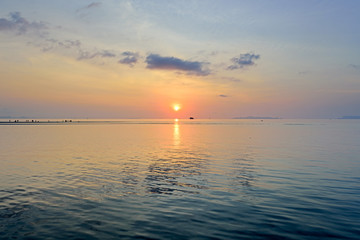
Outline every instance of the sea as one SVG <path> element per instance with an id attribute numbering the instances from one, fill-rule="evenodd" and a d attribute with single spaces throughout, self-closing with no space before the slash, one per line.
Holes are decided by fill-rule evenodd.
<path id="1" fill-rule="evenodd" d="M 360 119 L 341 119 L 274 119 L 190 120 L 186 119 L 134 120 L 57 120 L 26 122 L 0 122 L 0 239 L 323 239 L 360 239 Z"/>

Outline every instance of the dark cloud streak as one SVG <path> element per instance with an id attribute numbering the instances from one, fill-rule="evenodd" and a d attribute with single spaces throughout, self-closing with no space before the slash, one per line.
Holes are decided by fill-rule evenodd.
<path id="1" fill-rule="evenodd" d="M 310 73 L 310 71 L 301 71 L 297 73 L 300 75 L 306 75 Z"/>
<path id="2" fill-rule="evenodd" d="M 246 53 L 244 54 L 240 54 L 240 57 L 235 57 L 231 59 L 231 60 L 233 64 L 227 67 L 228 70 L 242 69 L 246 67 L 254 65 L 256 60 L 260 58 L 260 55 L 258 55 L 251 53 Z"/>
<path id="3" fill-rule="evenodd" d="M 210 74 L 209 70 L 204 69 L 204 65 L 207 63 L 195 61 L 188 61 L 173 57 L 163 57 L 157 54 L 151 54 L 146 57 L 145 63 L 146 61 L 147 65 L 147 69 L 155 69 L 174 70 L 178 70 L 188 72 L 188 73 L 198 75 L 205 76 Z"/>
<path id="4" fill-rule="evenodd" d="M 241 82 L 244 80 L 238 79 L 240 78 L 230 77 L 222 77 L 222 80 L 224 80 L 232 82 Z"/>
<path id="5" fill-rule="evenodd" d="M 45 52 L 51 51 L 57 49 L 80 49 L 81 45 L 81 42 L 78 40 L 62 40 L 62 41 L 52 38 L 47 38 L 41 43 L 35 44 L 30 42 L 30 44 L 35 46 L 41 48 L 42 51 Z"/>
<path id="6" fill-rule="evenodd" d="M 84 8 L 88 9 L 91 8 L 98 7 L 103 3 L 100 2 L 95 2 L 91 3 Z"/>
<path id="7" fill-rule="evenodd" d="M 12 12 L 9 14 L 9 18 L 0 18 L 0 31 L 13 31 L 17 33 L 18 34 L 24 34 L 30 32 L 30 31 L 39 33 L 44 30 L 47 29 L 47 25 L 43 22 L 30 22 L 21 16 L 20 12 Z"/>
<path id="8" fill-rule="evenodd" d="M 360 70 L 360 65 L 353 64 L 349 64 L 350 67 L 357 70 Z"/>
<path id="9" fill-rule="evenodd" d="M 89 4 L 84 7 L 77 9 L 76 12 L 78 13 L 84 10 L 87 10 L 88 9 L 100 7 L 102 3 L 100 2 L 93 2 Z"/>
<path id="10" fill-rule="evenodd" d="M 132 67 L 133 67 L 135 63 L 136 64 L 139 58 L 139 54 L 134 52 L 127 51 L 120 54 L 124 57 L 117 62 L 123 64 L 124 64 L 128 65 Z"/>
<path id="11" fill-rule="evenodd" d="M 85 60 L 92 59 L 97 57 L 104 58 L 112 58 L 116 57 L 116 54 L 108 50 L 97 50 L 92 52 L 81 50 L 79 51 L 79 55 L 77 59 L 78 60 Z"/>

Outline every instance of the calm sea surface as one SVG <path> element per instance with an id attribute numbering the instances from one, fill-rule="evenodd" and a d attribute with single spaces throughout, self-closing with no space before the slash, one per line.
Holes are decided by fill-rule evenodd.
<path id="1" fill-rule="evenodd" d="M 87 121 L 86 122 L 29 124 L 0 124 L 0 239 L 227 239 L 360 239 L 360 120 L 252 120 L 141 120 Z"/>

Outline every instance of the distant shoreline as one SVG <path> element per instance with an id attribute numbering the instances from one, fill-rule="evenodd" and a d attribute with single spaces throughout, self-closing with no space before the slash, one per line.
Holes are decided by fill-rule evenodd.
<path id="1" fill-rule="evenodd" d="M 235 117 L 231 119 L 256 119 L 254 120 L 259 119 L 283 119 L 279 117 L 260 117 L 252 116 L 249 116 L 245 117 Z"/>
<path id="2" fill-rule="evenodd" d="M 61 123 L 68 124 L 74 123 L 78 123 L 81 121 L 63 120 L 21 120 L 13 119 L 15 120 L 1 121 L 0 120 L 0 125 L 31 125 L 48 124 L 57 124 Z"/>
<path id="3" fill-rule="evenodd" d="M 342 117 L 338 119 L 360 119 L 360 116 L 344 116 Z"/>
<path id="4" fill-rule="evenodd" d="M 52 125 L 57 124 L 61 125 L 84 124 L 90 124 L 113 123 L 113 124 L 120 123 L 125 123 L 130 124 L 150 122 L 154 124 L 155 123 L 173 123 L 174 119 L 30 119 L 20 119 L 22 118 L 14 119 L 16 118 L 8 119 L 2 118 L 0 121 L 0 125 Z M 187 118 L 177 119 L 184 123 L 196 123 L 199 121 L 206 121 L 210 120 L 213 121 L 246 120 L 261 120 L 259 121 L 268 120 L 360 120 L 360 116 L 345 116 L 338 118 L 313 118 L 315 119 L 303 118 L 294 119 L 288 118 L 266 117 L 256 117 L 251 116 L 247 117 L 238 117 L 226 119 L 203 119 L 199 118 L 195 120 L 190 120 Z"/>

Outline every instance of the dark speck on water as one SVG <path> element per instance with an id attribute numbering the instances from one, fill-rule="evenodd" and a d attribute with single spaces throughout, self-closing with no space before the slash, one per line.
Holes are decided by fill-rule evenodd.
<path id="1" fill-rule="evenodd" d="M 262 121 L 252 119 L 220 120 L 188 120 L 131 120 L 71 121 L 55 120 L 21 124 L 6 122 L 0 126 L 0 239 L 322 239 L 360 239 L 360 147 L 360 120 L 295 120 L 273 119 Z"/>

